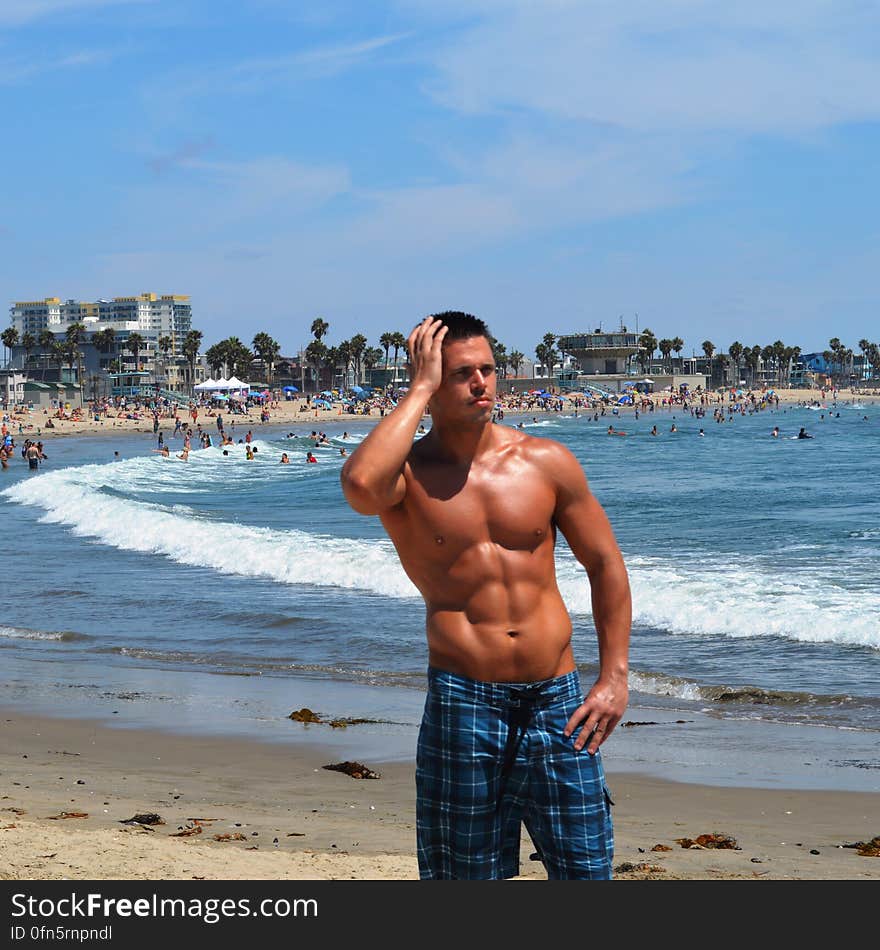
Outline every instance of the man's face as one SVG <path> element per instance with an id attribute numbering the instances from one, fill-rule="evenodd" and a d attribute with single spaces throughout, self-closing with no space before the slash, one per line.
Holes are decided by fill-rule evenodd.
<path id="1" fill-rule="evenodd" d="M 431 412 L 436 417 L 474 423 L 489 421 L 495 404 L 496 388 L 495 363 L 488 340 L 483 336 L 451 341 L 442 347 L 443 377 L 441 385 L 430 400 Z"/>

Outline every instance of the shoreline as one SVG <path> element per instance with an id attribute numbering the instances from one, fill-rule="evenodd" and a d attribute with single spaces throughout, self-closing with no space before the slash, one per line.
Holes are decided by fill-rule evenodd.
<path id="1" fill-rule="evenodd" d="M 0 718 L 3 739 L 0 763 L 6 792 L 0 805 L 0 877 L 8 879 L 327 879 L 416 880 L 414 765 L 410 762 L 364 762 L 381 773 L 379 780 L 358 780 L 321 766 L 339 761 L 331 746 L 276 745 L 233 738 L 181 736 L 141 729 L 134 733 L 83 720 L 19 714 L 7 707 Z M 880 859 L 860 856 L 846 845 L 880 835 L 880 793 L 695 786 L 612 769 L 607 775 L 615 803 L 615 866 L 618 879 L 880 879 Z M 695 838 L 706 833 L 735 837 L 739 850 L 683 848 L 674 839 Z M 521 853 L 521 878 L 544 879 L 543 867 L 528 860 L 532 847 L 524 832 Z M 145 813 L 158 813 L 165 823 L 153 827 L 120 822 Z M 89 815 L 85 818 L 52 818 L 65 812 Z M 239 839 L 215 841 L 214 835 L 240 835 Z M 203 831 L 175 838 L 178 832 L 199 828 Z"/>
<path id="2" fill-rule="evenodd" d="M 45 421 L 50 417 L 47 413 L 36 410 L 33 414 L 13 415 L 9 427 L 17 443 L 35 437 L 44 441 L 69 436 L 128 436 L 142 434 L 153 436 L 152 419 L 147 415 L 140 419 L 108 418 L 99 422 L 89 419 L 75 421 L 53 419 L 53 429 L 46 430 Z M 299 410 L 305 400 L 292 400 L 289 404 L 283 401 L 277 409 L 270 410 L 270 420 L 264 423 L 259 421 L 259 411 L 250 416 L 234 416 L 224 412 L 226 423 L 235 423 L 236 431 L 246 426 L 256 433 L 267 428 L 284 427 L 321 428 L 329 424 L 375 426 L 381 419 L 380 413 L 360 414 L 344 413 L 336 409 Z M 779 390 L 780 410 L 806 402 L 817 401 L 830 407 L 831 397 L 821 398 L 821 390 Z M 558 413 L 535 406 L 529 409 L 505 409 L 505 418 L 521 419 L 536 416 L 539 420 L 553 418 Z M 880 395 L 857 396 L 848 392 L 839 394 L 838 407 L 856 402 L 868 409 L 880 406 Z M 198 421 L 214 435 L 216 410 L 200 409 Z M 605 417 L 626 418 L 634 412 L 633 406 L 608 407 L 605 412 Z M 170 445 L 170 434 L 173 430 L 173 418 L 162 418 L 160 427 Z M 706 408 L 711 416 L 710 407 L 727 406 L 729 402 L 720 403 L 716 393 L 710 393 L 711 401 Z M 655 412 L 670 412 L 681 410 L 681 406 L 664 406 L 657 404 Z M 182 418 L 190 419 L 184 407 L 179 410 Z M 655 393 L 655 404 L 666 394 Z M 586 417 L 587 409 L 581 408 L 578 413 Z M 23 426 L 23 432 L 18 432 L 19 421 Z M 569 407 L 564 414 L 572 412 Z"/>

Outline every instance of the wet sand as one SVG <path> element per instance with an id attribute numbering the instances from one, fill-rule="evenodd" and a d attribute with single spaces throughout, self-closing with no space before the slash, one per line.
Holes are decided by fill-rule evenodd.
<path id="1" fill-rule="evenodd" d="M 339 761 L 331 746 L 287 746 L 219 737 L 199 737 L 108 727 L 87 721 L 18 714 L 9 708 L 0 714 L 0 877 L 11 879 L 302 879 L 406 880 L 418 878 L 414 841 L 415 800 L 412 762 L 364 762 L 382 777 L 360 780 L 321 767 Z M 614 862 L 617 879 L 880 879 L 880 857 L 863 857 L 846 845 L 880 836 L 880 793 L 738 788 L 675 783 L 638 774 L 608 772 L 615 803 L 616 849 Z M 707 834 L 733 836 L 739 849 L 683 848 L 676 840 Z M 528 859 L 533 847 L 523 833 L 522 877 L 543 879 L 543 867 Z M 165 824 L 150 826 L 120 822 L 146 812 L 158 814 Z M 217 842 L 217 835 L 242 836 Z M 68 812 L 89 817 L 56 817 Z"/>

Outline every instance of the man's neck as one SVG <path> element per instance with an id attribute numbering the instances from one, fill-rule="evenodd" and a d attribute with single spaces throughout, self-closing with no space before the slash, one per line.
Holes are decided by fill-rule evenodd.
<path id="1" fill-rule="evenodd" d="M 430 439 L 435 454 L 451 462 L 468 465 L 485 452 L 492 442 L 493 426 L 491 422 L 483 422 L 467 425 L 452 422 L 444 424 L 435 418 L 430 433 L 426 438 Z"/>

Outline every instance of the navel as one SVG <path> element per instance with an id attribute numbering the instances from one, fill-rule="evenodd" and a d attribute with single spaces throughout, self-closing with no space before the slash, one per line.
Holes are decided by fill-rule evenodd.
<path id="1" fill-rule="evenodd" d="M 509 638 L 514 639 L 519 635 L 519 631 L 513 630 L 508 630 L 507 634 Z"/>

